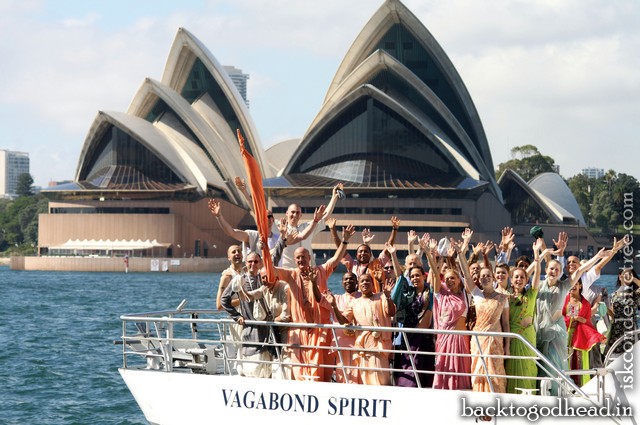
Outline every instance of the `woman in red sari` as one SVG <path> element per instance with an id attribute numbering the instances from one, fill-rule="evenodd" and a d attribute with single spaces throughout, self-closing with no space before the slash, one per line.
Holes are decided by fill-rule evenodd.
<path id="1" fill-rule="evenodd" d="M 565 301 L 563 308 L 563 313 L 568 332 L 569 366 L 571 370 L 585 370 L 590 369 L 589 358 L 589 352 L 593 346 L 604 341 L 606 337 L 598 332 L 593 325 L 591 319 L 591 304 L 581 295 L 582 289 L 582 284 L 579 279 L 570 289 Z M 573 375 L 572 377 L 576 384 L 580 386 L 584 385 L 591 379 L 591 375 Z"/>

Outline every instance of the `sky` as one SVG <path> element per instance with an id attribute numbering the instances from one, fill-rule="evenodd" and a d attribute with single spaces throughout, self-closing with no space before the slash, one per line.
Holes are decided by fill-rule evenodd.
<path id="1" fill-rule="evenodd" d="M 302 136 L 319 110 L 330 83 L 350 45 L 384 0 L 90 0 L 0 0 L 0 149 L 28 152 L 35 185 L 46 186 L 49 181 L 73 180 L 85 138 L 98 111 L 125 111 L 146 76 L 160 81 L 167 57 L 178 28 L 185 27 L 203 43 L 221 64 L 235 66 L 251 76 L 248 83 L 250 111 L 265 149 L 282 140 Z M 511 158 L 511 148 L 531 144 L 556 160 L 562 176 L 569 178 L 589 166 L 640 177 L 638 170 L 640 123 L 640 0 L 404 0 L 404 4 L 418 17 L 446 52 L 464 81 L 483 122 L 495 166 Z"/>

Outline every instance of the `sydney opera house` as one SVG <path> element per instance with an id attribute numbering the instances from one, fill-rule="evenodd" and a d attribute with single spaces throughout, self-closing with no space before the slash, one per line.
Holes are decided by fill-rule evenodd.
<path id="1" fill-rule="evenodd" d="M 206 204 L 209 197 L 222 198 L 224 215 L 235 228 L 254 228 L 247 203 L 234 184 L 234 176 L 246 176 L 235 133 L 239 128 L 248 143 L 248 149 L 261 167 L 269 207 L 280 217 L 292 201 L 301 205 L 305 218 L 310 218 L 315 207 L 327 203 L 335 183 L 344 182 L 346 198 L 339 201 L 333 215 L 340 224 L 353 223 L 360 229 L 368 227 L 377 235 L 375 249 L 387 239 L 392 214 L 402 219 L 398 243 L 406 244 L 406 231 L 411 229 L 438 237 L 460 233 L 466 226 L 475 229 L 475 240 L 498 239 L 503 226 L 515 226 L 518 235 L 524 235 L 535 222 L 559 230 L 570 230 L 570 249 L 577 250 L 592 244 L 576 201 L 558 174 L 541 174 L 528 183 L 511 171 L 497 180 L 487 138 L 474 103 L 454 65 L 424 25 L 399 0 L 386 0 L 370 19 L 345 55 L 327 91 L 324 102 L 302 138 L 282 142 L 265 150 L 245 103 L 222 66 L 200 40 L 184 28 L 179 29 L 169 54 L 161 81 L 145 78 L 126 112 L 99 111 L 86 135 L 73 182 L 43 191 L 50 198 L 49 213 L 40 215 L 39 252 L 53 254 L 85 249 L 134 251 L 143 255 L 221 257 L 230 243 L 208 211 Z M 326 231 L 314 240 L 317 251 L 334 248 Z M 525 246 L 531 242 L 520 237 Z"/>

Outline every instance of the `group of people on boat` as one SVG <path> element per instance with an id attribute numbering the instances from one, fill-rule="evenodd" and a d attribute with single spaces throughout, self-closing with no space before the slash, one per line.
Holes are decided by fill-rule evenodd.
<path id="1" fill-rule="evenodd" d="M 603 249 L 587 262 L 564 254 L 569 236 L 561 232 L 551 248 L 546 245 L 541 227 L 532 227 L 532 258 L 520 256 L 512 263 L 510 258 L 515 246 L 513 228 L 503 228 L 500 241 L 471 244 L 473 231 L 467 228 L 459 238 L 432 239 L 427 233 L 420 238 L 413 230 L 408 233 L 408 254 L 401 265 L 395 241 L 401 220 L 392 216 L 390 237 L 377 257 L 369 246 L 374 237 L 366 228 L 352 258 L 347 248 L 357 230 L 349 224 L 340 231 L 332 213 L 345 188 L 338 183 L 327 206 L 317 207 L 311 221 L 301 222 L 301 206 L 290 204 L 284 218 L 278 220 L 267 210 L 269 235 L 261 238 L 258 231 L 233 229 L 223 216 L 220 202 L 212 199 L 208 207 L 226 234 L 242 243 L 228 247 L 229 267 L 222 273 L 217 292 L 217 308 L 226 310 L 237 325 L 230 327 L 233 340 L 238 342 L 237 373 L 246 376 L 416 387 L 516 393 L 540 389 L 541 377 L 571 370 L 588 370 L 602 365 L 602 349 L 636 327 L 635 314 L 640 308 L 640 280 L 632 269 L 623 269 L 618 276 L 617 289 L 611 296 L 594 284 L 604 266 L 630 241 L 614 239 L 611 249 Z M 312 247 L 313 236 L 328 227 L 336 246 L 335 254 L 320 265 L 315 265 Z M 333 294 L 328 287 L 328 278 L 341 263 L 348 269 L 342 277 L 343 294 Z M 536 347 L 554 366 L 540 367 L 530 346 Z M 334 323 L 348 325 L 334 333 L 332 328 L 302 325 Z M 253 321 L 295 323 L 301 326 L 271 327 Z M 596 319 L 608 322 L 607 336 L 596 329 Z M 579 386 L 590 378 L 589 374 L 576 374 L 571 376 Z M 271 261 L 265 262 L 260 253 L 266 243 Z M 530 343 L 501 335 L 514 332 Z M 249 197 L 244 182 L 237 177 L 236 184 Z M 550 393 L 558 395 L 557 382 L 551 383 Z M 409 332 L 408 329 L 433 329 L 437 332 Z M 271 280 L 265 263 L 274 264 Z M 617 345 L 615 353 L 622 354 L 624 345 Z M 479 334 L 450 332 L 473 330 Z"/>

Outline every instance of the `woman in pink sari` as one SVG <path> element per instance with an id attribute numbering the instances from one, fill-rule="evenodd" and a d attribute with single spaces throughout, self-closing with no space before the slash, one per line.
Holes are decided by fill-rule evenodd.
<path id="1" fill-rule="evenodd" d="M 466 330 L 466 317 L 468 310 L 468 303 L 465 290 L 460 277 L 457 271 L 450 269 L 444 274 L 444 286 L 440 279 L 439 273 L 433 271 L 438 269 L 433 251 L 427 249 L 426 253 L 430 268 L 429 279 L 434 295 L 434 329 L 443 330 Z M 450 334 L 438 334 L 436 341 L 436 353 L 435 376 L 432 388 L 439 389 L 471 389 L 471 380 L 469 375 L 451 375 L 446 372 L 469 374 L 471 370 L 470 344 L 468 335 Z M 451 355 L 447 354 L 463 354 L 463 356 Z"/>
<path id="2" fill-rule="evenodd" d="M 333 309 L 335 316 L 341 324 L 345 324 L 355 322 L 358 326 L 377 327 L 390 327 L 392 318 L 396 311 L 395 305 L 389 296 L 395 282 L 391 279 L 385 285 L 382 292 L 373 293 L 374 284 L 371 275 L 364 273 L 358 279 L 359 286 L 362 296 L 353 300 L 343 314 L 338 308 L 334 297 L 329 290 L 324 292 L 324 296 Z M 359 376 L 362 383 L 366 385 L 391 385 L 391 375 L 389 371 L 389 354 L 392 348 L 391 332 L 364 330 L 357 330 L 354 348 L 362 349 L 356 355 L 356 365 L 364 369 L 359 369 Z"/>

